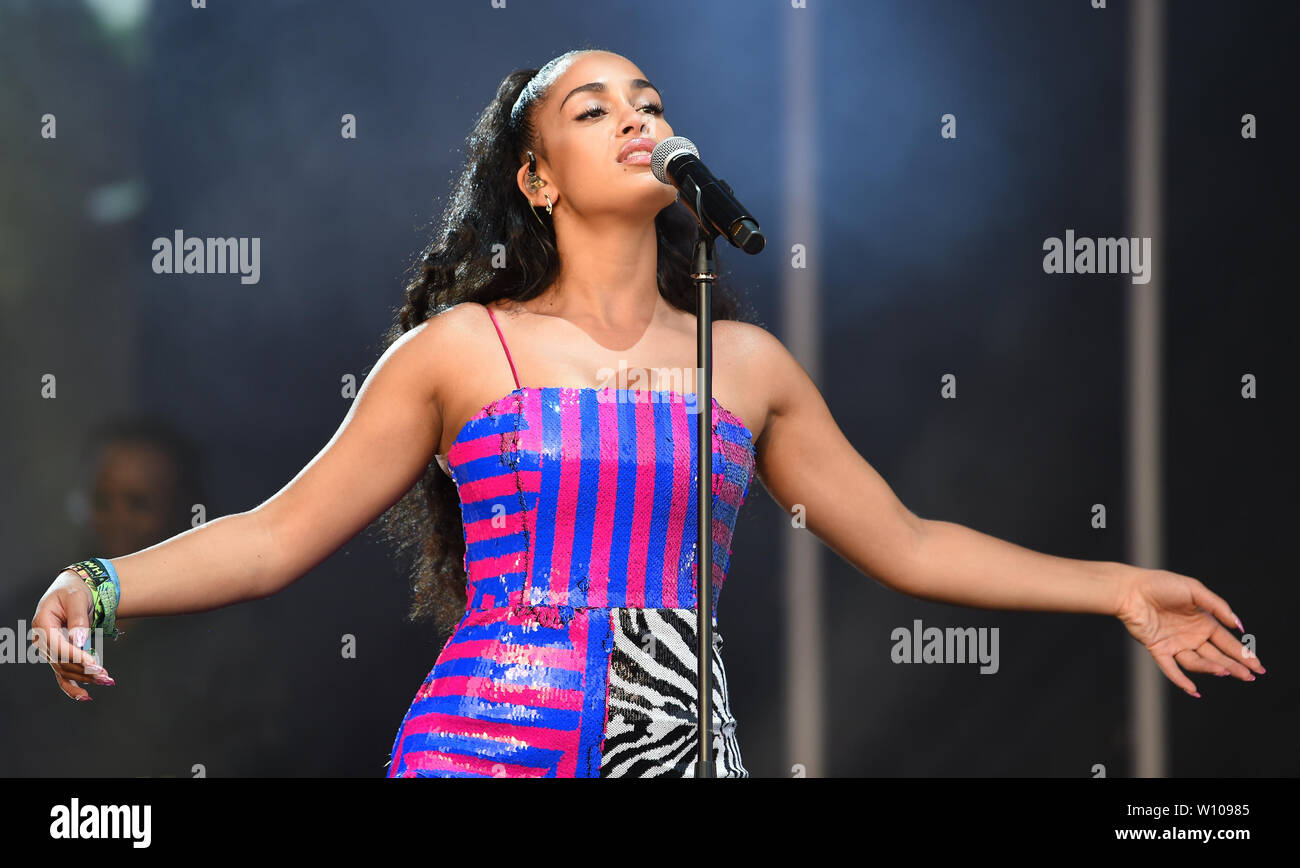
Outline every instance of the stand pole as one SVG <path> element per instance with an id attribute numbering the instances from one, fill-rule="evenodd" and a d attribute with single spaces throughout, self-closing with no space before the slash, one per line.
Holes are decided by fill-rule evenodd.
<path id="1" fill-rule="evenodd" d="M 697 671 L 698 721 L 698 753 L 695 769 L 695 778 L 716 778 L 712 731 L 712 553 L 712 446 L 713 418 L 711 372 L 711 286 L 715 278 L 713 237 L 701 227 L 695 244 L 693 277 L 698 286 L 697 343 L 698 375 L 696 402 L 699 419 L 697 430 L 698 527 L 697 532 L 697 585 L 696 594 L 698 625 Z"/>

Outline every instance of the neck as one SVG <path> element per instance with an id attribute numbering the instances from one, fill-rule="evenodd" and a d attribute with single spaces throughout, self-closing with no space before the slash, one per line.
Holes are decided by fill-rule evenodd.
<path id="1" fill-rule="evenodd" d="M 556 226 L 557 248 L 561 265 L 555 282 L 537 298 L 536 310 L 586 324 L 597 329 L 613 331 L 643 327 L 652 319 L 661 301 L 657 283 L 657 239 L 654 222 L 641 215 L 634 221 L 602 222 L 598 230 L 592 223 L 564 215 L 569 218 Z"/>

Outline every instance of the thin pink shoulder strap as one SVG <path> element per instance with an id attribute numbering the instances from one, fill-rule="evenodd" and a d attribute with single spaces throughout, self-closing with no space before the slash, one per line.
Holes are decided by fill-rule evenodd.
<path id="1" fill-rule="evenodd" d="M 522 388 L 509 350 L 500 328 L 490 307 L 487 309 L 495 327 L 511 368 L 512 375 L 516 384 L 516 388 Z"/>

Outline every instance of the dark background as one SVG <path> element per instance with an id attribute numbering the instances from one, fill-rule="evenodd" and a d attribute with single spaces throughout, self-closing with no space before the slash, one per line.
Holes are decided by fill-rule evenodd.
<path id="1" fill-rule="evenodd" d="M 76 519 L 86 425 L 125 408 L 160 413 L 192 433 L 203 449 L 211 518 L 251 509 L 280 489 L 326 444 L 348 410 L 340 378 L 369 372 L 401 296 L 402 276 L 444 201 L 471 124 L 504 75 L 576 47 L 603 47 L 631 57 L 664 92 L 668 115 L 780 242 L 756 258 L 720 246 L 720 261 L 771 332 L 783 338 L 779 296 L 790 240 L 813 236 L 822 285 L 821 390 L 844 432 L 912 510 L 1060 556 L 1126 560 L 1125 361 L 1127 275 L 1045 275 L 1041 243 L 1050 235 L 1125 236 L 1129 3 L 1043 2 L 786 2 L 509 2 L 213 2 L 203 11 L 182 2 L 135 4 L 0 0 L 0 331 L 6 363 L 0 373 L 0 549 L 7 555 L 0 619 L 16 632 L 62 565 L 90 555 Z M 1172 776 L 1296 775 L 1300 765 L 1292 740 L 1300 721 L 1287 619 L 1299 597 L 1291 572 L 1295 469 L 1286 412 L 1296 401 L 1287 305 L 1294 290 L 1294 72 L 1288 3 L 1177 2 L 1167 4 L 1163 260 L 1166 567 L 1204 580 L 1239 612 L 1270 672 L 1252 684 L 1195 673 L 1199 701 L 1166 682 Z M 278 596 L 207 613 L 143 620 L 104 656 L 118 686 L 90 689 L 96 702 L 72 704 L 43 665 L 0 665 L 0 776 L 191 776 L 197 763 L 211 776 L 382 776 L 398 723 L 446 637 L 403 619 L 410 592 L 390 549 L 368 530 Z M 1129 774 L 1127 658 L 1133 643 L 1117 620 L 1085 615 L 983 611 L 925 602 L 890 591 L 825 550 L 826 774 L 837 776 L 1069 776 Z M 740 519 L 719 616 L 744 763 L 756 777 L 791 774 L 785 743 L 781 550 L 790 524 L 756 481 Z M 815 19 L 819 235 L 782 219 L 783 31 L 793 14 Z M 235 275 L 154 275 L 150 242 L 181 227 L 187 235 L 261 237 L 261 283 L 244 286 Z M 920 618 L 926 625 L 999 627 L 1002 669 L 892 664 L 890 631 Z M 959 401 L 939 399 L 939 376 L 958 374 Z M 939 115 L 957 114 L 958 139 L 939 138 Z M 340 138 L 339 117 L 356 113 L 359 138 Z M 1108 528 L 1090 527 L 1091 504 L 1108 505 Z M 1240 398 L 1242 374 L 1258 377 L 1259 398 Z M 41 398 L 41 376 L 58 375 L 58 399 Z M 1240 116 L 1257 115 L 1258 139 L 1242 139 Z M 58 139 L 40 138 L 44 113 L 57 115 Z M 358 659 L 340 659 L 342 635 L 356 636 Z"/>

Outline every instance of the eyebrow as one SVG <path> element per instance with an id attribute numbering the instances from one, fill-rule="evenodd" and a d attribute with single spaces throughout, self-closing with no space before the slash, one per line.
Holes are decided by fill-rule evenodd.
<path id="1" fill-rule="evenodd" d="M 608 88 L 604 82 L 591 82 L 577 87 L 570 91 L 560 105 L 558 110 L 562 110 L 564 105 L 570 97 L 580 92 L 589 91 L 604 93 L 608 92 Z M 649 81 L 641 78 L 628 79 L 629 85 L 635 90 L 652 89 L 662 96 L 658 88 Z"/>

